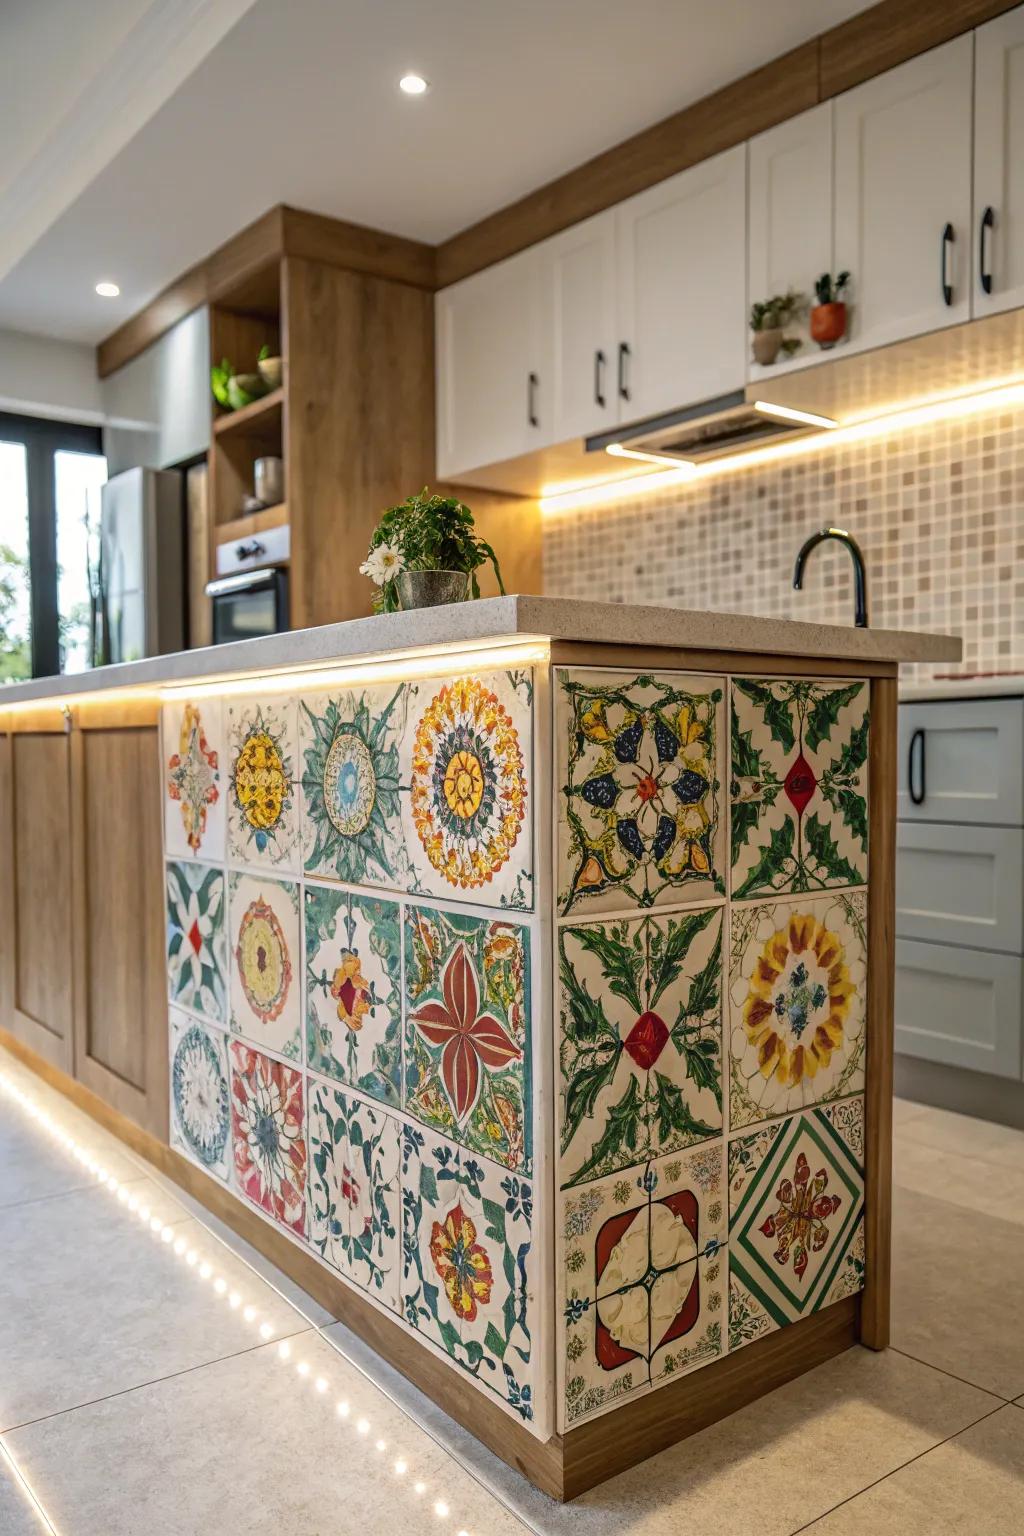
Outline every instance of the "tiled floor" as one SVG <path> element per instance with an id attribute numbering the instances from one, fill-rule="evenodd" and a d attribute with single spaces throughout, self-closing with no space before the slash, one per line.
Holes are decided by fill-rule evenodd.
<path id="1" fill-rule="evenodd" d="M 17 1100 L 0 1094 L 0 1528 L 2 1536 L 334 1536 L 354 1532 L 567 1536 L 667 1536 L 698 1529 L 702 1536 L 885 1536 L 1003 1536 L 1024 1524 L 1024 1135 L 908 1103 L 897 1104 L 894 1348 L 882 1355 L 854 1350 L 566 1507 L 556 1507 L 483 1450 L 261 1258 L 1 1051 L 0 1072 L 105 1168 L 116 1187 L 105 1186 Z"/>

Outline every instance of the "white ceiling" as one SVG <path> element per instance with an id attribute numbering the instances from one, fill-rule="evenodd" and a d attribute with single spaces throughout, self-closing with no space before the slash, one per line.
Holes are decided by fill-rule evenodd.
<path id="1" fill-rule="evenodd" d="M 864 8 L 861 0 L 668 0 L 217 0 L 3 0 L 0 12 L 0 326 L 91 342 L 101 339 L 181 272 L 276 203 L 284 202 L 436 243 L 593 155 Z M 429 95 L 412 100 L 396 91 L 398 76 L 416 69 L 432 83 Z M 99 300 L 93 284 L 109 277 L 121 284 L 120 300 Z"/>

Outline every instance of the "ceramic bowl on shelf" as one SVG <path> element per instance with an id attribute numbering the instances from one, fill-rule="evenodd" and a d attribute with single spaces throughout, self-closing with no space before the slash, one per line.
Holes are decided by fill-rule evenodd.
<path id="1" fill-rule="evenodd" d="M 260 376 L 269 391 L 273 391 L 281 386 L 283 375 L 283 359 L 279 356 L 259 359 L 257 366 Z"/>

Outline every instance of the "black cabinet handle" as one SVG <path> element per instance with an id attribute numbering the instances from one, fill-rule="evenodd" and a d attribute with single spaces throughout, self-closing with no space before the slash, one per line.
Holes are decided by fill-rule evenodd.
<path id="1" fill-rule="evenodd" d="M 987 206 L 984 211 L 980 222 L 979 241 L 979 272 L 981 288 L 985 294 L 991 294 L 993 283 L 991 270 L 988 264 L 988 248 L 987 233 L 993 229 L 995 220 L 994 210 L 991 206 Z"/>
<path id="2" fill-rule="evenodd" d="M 598 349 L 595 353 L 594 368 L 594 398 L 597 405 L 603 409 L 606 405 L 606 398 L 604 393 L 603 374 L 606 358 L 603 350 Z"/>
<path id="3" fill-rule="evenodd" d="M 265 553 L 265 546 L 259 541 L 254 539 L 249 543 L 240 543 L 236 548 L 235 554 L 237 559 L 247 559 L 256 558 Z"/>
<path id="4" fill-rule="evenodd" d="M 628 343 L 621 342 L 618 349 L 618 395 L 627 402 L 630 398 L 630 389 L 626 379 L 626 365 L 631 356 L 631 350 Z"/>
<path id="5" fill-rule="evenodd" d="M 538 427 L 540 423 L 536 410 L 535 397 L 539 379 L 535 372 L 531 372 L 528 376 L 528 422 L 531 427 Z"/>
<path id="6" fill-rule="evenodd" d="M 953 284 L 949 281 L 948 266 L 948 256 L 949 248 L 955 240 L 955 232 L 952 223 L 947 222 L 942 233 L 941 248 L 941 281 L 943 300 L 946 306 L 953 306 Z"/>
<path id="7" fill-rule="evenodd" d="M 914 806 L 920 806 L 925 800 L 926 788 L 925 728 L 916 728 L 912 735 L 909 744 L 907 769 L 909 798 Z M 915 788 L 915 748 L 920 748 L 917 754 L 918 784 Z"/>

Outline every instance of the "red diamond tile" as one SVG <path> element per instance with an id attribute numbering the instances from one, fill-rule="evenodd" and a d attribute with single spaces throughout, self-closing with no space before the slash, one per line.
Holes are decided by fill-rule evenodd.
<path id="1" fill-rule="evenodd" d="M 784 789 L 799 816 L 801 815 L 816 791 L 817 780 L 813 771 L 802 752 L 791 765 L 784 781 Z"/>
<path id="2" fill-rule="evenodd" d="M 624 1042 L 624 1048 L 642 1070 L 649 1070 L 658 1059 L 669 1037 L 669 1029 L 661 1017 L 652 1011 L 646 1011 L 638 1019 Z"/>

